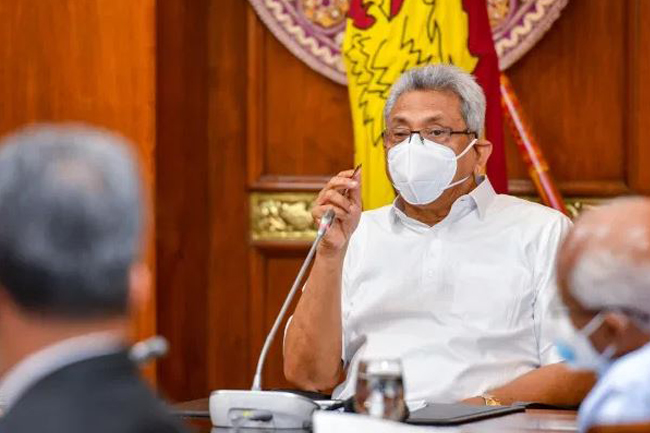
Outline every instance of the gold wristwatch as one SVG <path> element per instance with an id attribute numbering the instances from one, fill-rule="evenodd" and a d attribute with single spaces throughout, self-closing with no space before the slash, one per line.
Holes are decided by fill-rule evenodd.
<path id="1" fill-rule="evenodd" d="M 484 394 L 480 397 L 483 398 L 486 406 L 502 406 L 501 402 L 493 396 L 489 394 Z"/>

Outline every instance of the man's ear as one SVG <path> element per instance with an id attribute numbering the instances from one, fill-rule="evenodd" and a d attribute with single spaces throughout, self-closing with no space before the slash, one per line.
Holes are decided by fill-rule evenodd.
<path id="1" fill-rule="evenodd" d="M 607 312 L 604 317 L 603 326 L 608 341 L 615 344 L 616 350 L 615 356 L 618 357 L 638 348 L 645 343 L 643 336 L 632 320 L 622 313 L 616 312 Z"/>
<path id="2" fill-rule="evenodd" d="M 478 139 L 474 146 L 478 156 L 478 160 L 475 169 L 475 174 L 480 175 L 485 174 L 487 162 L 493 150 L 493 146 L 491 142 L 487 140 L 483 139 Z"/>
<path id="3" fill-rule="evenodd" d="M 130 270 L 129 275 L 129 303 L 130 309 L 136 311 L 141 309 L 149 302 L 151 295 L 151 273 L 147 265 L 141 262 L 133 265 Z"/>
<path id="4" fill-rule="evenodd" d="M 627 332 L 630 326 L 631 322 L 629 318 L 625 315 L 621 313 L 617 312 L 607 312 L 604 317 L 604 321 L 603 322 L 607 330 L 607 332 L 615 338 Z"/>

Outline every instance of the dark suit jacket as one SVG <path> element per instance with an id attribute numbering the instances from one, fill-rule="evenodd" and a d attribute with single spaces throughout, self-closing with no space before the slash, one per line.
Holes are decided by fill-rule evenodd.
<path id="1" fill-rule="evenodd" d="M 0 432 L 5 433 L 175 433 L 183 431 L 140 378 L 136 367 L 125 351 L 118 353 L 97 357 L 72 364 L 50 374 L 27 390 L 0 420 Z"/>

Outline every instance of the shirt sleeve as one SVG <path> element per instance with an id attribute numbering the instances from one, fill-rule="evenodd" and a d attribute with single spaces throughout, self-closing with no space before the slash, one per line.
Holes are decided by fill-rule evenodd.
<path id="1" fill-rule="evenodd" d="M 650 405 L 650 376 L 644 373 L 644 367 L 648 365 L 648 360 L 646 355 L 637 351 L 614 363 L 613 367 L 601 378 L 580 407 L 578 421 L 581 431 L 586 431 L 594 425 L 633 423 L 648 420 L 648 409 Z"/>
<path id="2" fill-rule="evenodd" d="M 640 385 L 640 387 L 622 390 L 618 389 L 614 389 L 603 397 L 603 401 L 598 404 L 593 413 L 593 425 L 608 424 L 616 424 L 640 422 L 648 419 L 647 409 L 648 397 L 642 393 L 648 389 Z"/>
<path id="3" fill-rule="evenodd" d="M 561 302 L 559 298 L 556 281 L 556 260 L 558 251 L 562 241 L 573 224 L 566 216 L 562 215 L 549 227 L 547 232 L 540 241 L 540 248 L 536 265 L 537 274 L 536 285 L 536 293 L 533 311 L 534 326 L 537 343 L 540 366 L 547 365 L 563 361 L 555 347 L 553 328 L 554 312 L 561 308 Z"/>

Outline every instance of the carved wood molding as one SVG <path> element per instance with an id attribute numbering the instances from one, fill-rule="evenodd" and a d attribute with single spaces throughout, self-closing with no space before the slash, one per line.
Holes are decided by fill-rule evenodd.
<path id="1" fill-rule="evenodd" d="M 316 228 L 311 215 L 310 210 L 317 193 L 311 192 L 306 193 L 286 192 L 270 192 L 268 193 L 252 193 L 250 197 L 250 237 L 253 242 L 274 241 L 311 241 L 316 236 Z"/>
<path id="2" fill-rule="evenodd" d="M 561 181 L 557 182 L 558 189 L 567 197 L 612 197 L 632 193 L 631 189 L 625 182 L 616 180 L 581 180 L 577 181 Z M 518 196 L 533 196 L 537 194 L 533 182 L 529 179 L 510 179 L 508 183 L 509 193 Z"/>
<path id="3" fill-rule="evenodd" d="M 314 239 L 316 232 L 316 227 L 312 220 L 310 209 L 317 195 L 317 192 L 253 192 L 250 197 L 250 238 L 254 245 L 261 248 L 277 247 L 302 248 Z M 598 197 L 570 197 L 564 199 L 572 218 L 579 216 L 582 212 L 604 202 L 608 198 Z M 530 201 L 539 202 L 539 197 L 533 196 L 519 196 Z"/>
<path id="4" fill-rule="evenodd" d="M 583 212 L 599 205 L 609 200 L 609 198 L 601 197 L 569 197 L 563 199 L 572 219 L 576 218 Z M 518 196 L 521 198 L 538 203 L 540 202 L 540 198 L 537 196 Z"/>

